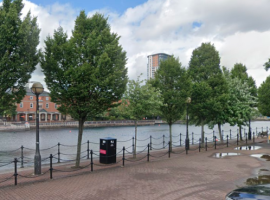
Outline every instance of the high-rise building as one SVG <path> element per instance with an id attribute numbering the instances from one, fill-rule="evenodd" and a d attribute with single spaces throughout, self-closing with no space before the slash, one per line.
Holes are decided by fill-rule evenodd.
<path id="1" fill-rule="evenodd" d="M 147 69 L 147 79 L 153 78 L 155 77 L 155 73 L 160 65 L 161 61 L 166 60 L 168 57 L 172 56 L 164 53 L 158 53 L 156 54 L 155 54 L 147 56 L 148 60 Z"/>

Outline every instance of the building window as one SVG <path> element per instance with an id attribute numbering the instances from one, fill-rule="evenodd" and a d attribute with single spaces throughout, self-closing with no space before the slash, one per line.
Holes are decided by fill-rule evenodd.
<path id="1" fill-rule="evenodd" d="M 20 106 L 20 108 L 23 108 L 23 103 L 21 101 Z"/>
<path id="2" fill-rule="evenodd" d="M 30 108 L 33 108 L 33 103 L 30 103 Z"/>
<path id="3" fill-rule="evenodd" d="M 46 97 L 46 100 L 49 100 L 49 97 Z"/>
<path id="4" fill-rule="evenodd" d="M 49 108 L 49 104 L 47 102 L 46 104 L 46 108 Z"/>
<path id="5" fill-rule="evenodd" d="M 30 100 L 33 100 L 33 96 L 30 96 Z"/>
<path id="6" fill-rule="evenodd" d="M 55 104 L 55 108 L 57 109 L 57 104 Z"/>
<path id="7" fill-rule="evenodd" d="M 39 104 L 39 109 L 43 108 L 41 107 L 43 106 Z"/>

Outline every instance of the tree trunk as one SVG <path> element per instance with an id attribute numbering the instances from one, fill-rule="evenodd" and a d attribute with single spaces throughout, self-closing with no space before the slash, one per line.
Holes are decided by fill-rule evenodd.
<path id="1" fill-rule="evenodd" d="M 80 167 L 80 163 L 81 149 L 82 137 L 83 133 L 84 121 L 86 120 L 80 119 L 79 120 L 79 126 L 78 135 L 77 150 L 76 163 L 75 167 L 78 167 L 76 168 Z"/>
<path id="2" fill-rule="evenodd" d="M 204 141 L 204 122 L 202 122 L 201 125 L 201 142 L 203 145 Z"/>
<path id="3" fill-rule="evenodd" d="M 170 138 L 170 152 L 172 152 L 172 125 L 170 122 L 169 126 Z"/>
<path id="4" fill-rule="evenodd" d="M 223 142 L 223 139 L 221 129 L 221 125 L 222 124 L 218 123 L 218 127 L 219 133 L 220 141 Z"/>
<path id="5" fill-rule="evenodd" d="M 135 120 L 135 136 L 134 147 L 133 158 L 136 158 L 136 151 L 137 137 L 137 120 Z"/>
<path id="6" fill-rule="evenodd" d="M 242 134 L 241 125 L 239 125 L 239 136 L 241 142 L 242 140 Z"/>

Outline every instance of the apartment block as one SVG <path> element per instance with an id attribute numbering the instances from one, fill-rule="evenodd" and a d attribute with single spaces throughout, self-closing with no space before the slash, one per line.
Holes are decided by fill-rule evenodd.
<path id="1" fill-rule="evenodd" d="M 161 62 L 161 61 L 165 60 L 169 57 L 172 56 L 164 53 L 158 53 L 156 54 L 155 54 L 147 56 L 148 60 L 147 67 L 147 79 L 153 78 L 155 77 L 155 73 L 159 67 Z"/>

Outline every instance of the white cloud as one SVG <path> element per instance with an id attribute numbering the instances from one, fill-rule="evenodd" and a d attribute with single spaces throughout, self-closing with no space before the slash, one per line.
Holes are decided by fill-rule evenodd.
<path id="1" fill-rule="evenodd" d="M 266 0 L 255 1 L 253 0 L 221 0 L 217 1 L 203 0 L 198 1 L 194 0 L 150 0 L 145 3 L 132 8 L 128 8 L 123 14 L 112 12 L 106 8 L 90 11 L 87 16 L 91 16 L 96 12 L 101 12 L 108 16 L 112 30 L 121 36 L 120 42 L 127 54 L 128 60 L 127 64 L 129 77 L 134 80 L 139 74 L 144 73 L 142 78 L 146 78 L 147 55 L 162 52 L 174 55 L 178 57 L 184 66 L 188 66 L 189 61 L 192 51 L 204 42 L 209 42 L 213 43 L 220 54 L 221 60 L 221 64 L 231 69 L 235 63 L 240 62 L 246 65 L 249 74 L 255 79 L 258 86 L 266 79 L 270 72 L 266 72 L 263 67 L 263 63 L 267 61 L 270 56 L 269 52 L 270 30 L 268 16 L 270 12 L 270 1 Z M 42 7 L 25 0 L 24 14 L 31 8 L 32 15 L 37 16 L 39 25 L 42 29 L 40 39 L 42 47 L 45 38 L 61 25 L 70 35 L 71 31 L 74 26 L 74 21 L 79 12 L 68 4 L 62 4 L 56 3 L 47 7 Z M 43 77 L 39 67 L 31 79 Z M 193 22 L 197 22 L 198 26 L 193 27 Z"/>

